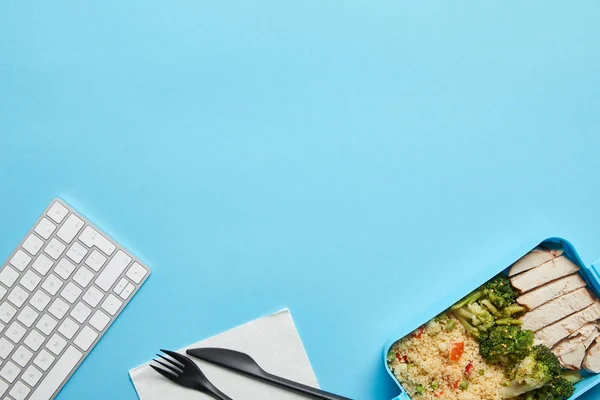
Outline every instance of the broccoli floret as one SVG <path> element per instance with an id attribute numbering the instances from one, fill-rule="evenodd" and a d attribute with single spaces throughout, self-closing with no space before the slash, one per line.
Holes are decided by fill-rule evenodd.
<path id="1" fill-rule="evenodd" d="M 479 340 L 484 340 L 489 336 L 487 332 L 495 325 L 518 325 L 522 323 L 518 318 L 526 311 L 526 308 L 516 303 L 516 295 L 509 281 L 506 277 L 499 275 L 486 283 L 476 290 L 451 307 L 452 311 L 469 333 Z"/>
<path id="2" fill-rule="evenodd" d="M 505 307 L 502 311 L 503 316 L 508 317 L 516 317 L 520 316 L 526 312 L 527 311 L 526 307 L 515 304 Z"/>
<path id="3" fill-rule="evenodd" d="M 559 399 L 574 386 L 561 376 L 561 367 L 558 358 L 553 354 L 549 348 L 543 345 L 537 345 L 532 348 L 531 353 L 522 360 L 514 369 L 514 377 L 509 385 L 501 389 L 501 395 L 505 398 L 512 398 L 537 389 L 548 387 L 542 391 L 539 391 L 540 395 L 545 395 L 544 391 L 550 391 L 553 396 Z"/>
<path id="4" fill-rule="evenodd" d="M 474 337 L 476 338 L 480 338 L 481 334 L 479 330 L 471 324 L 467 318 L 463 317 L 460 313 L 463 309 L 459 310 L 454 310 L 453 313 L 455 316 L 461 323 L 464 327 L 466 331 Z"/>
<path id="5" fill-rule="evenodd" d="M 525 395 L 524 400 L 555 400 L 553 395 L 550 390 L 546 387 L 545 387 L 529 392 L 528 391 Z"/>
<path id="6" fill-rule="evenodd" d="M 466 306 L 467 309 L 472 313 L 471 322 L 475 326 L 480 330 L 486 331 L 494 325 L 494 318 L 492 314 L 477 303 L 473 303 Z"/>
<path id="7" fill-rule="evenodd" d="M 460 301 L 451 307 L 452 310 L 456 310 L 461 308 L 476 301 L 484 295 L 484 293 L 482 290 L 478 290 L 471 293 L 464 298 Z"/>
<path id="8" fill-rule="evenodd" d="M 495 317 L 500 318 L 502 315 L 502 313 L 486 298 L 483 299 L 478 302 L 480 303 L 488 309 Z"/>
<path id="9" fill-rule="evenodd" d="M 503 318 L 495 321 L 496 325 L 522 325 L 524 321 L 516 319 L 512 318 Z"/>
<path id="10" fill-rule="evenodd" d="M 566 379 L 562 377 L 557 377 L 545 386 L 536 390 L 529 392 L 525 395 L 525 400 L 565 400 L 572 396 L 574 392 L 574 388 L 573 384 Z"/>
<path id="11" fill-rule="evenodd" d="M 516 300 L 515 292 L 511 286 L 510 281 L 505 277 L 500 275 L 483 285 L 482 289 L 484 297 L 487 297 L 496 308 L 501 309 L 515 304 Z"/>
<path id="12" fill-rule="evenodd" d="M 561 399 L 559 400 L 567 399 L 572 396 L 575 390 L 573 383 L 566 379 L 562 377 L 558 377 L 550 383 L 549 387 L 556 400 Z"/>
<path id="13" fill-rule="evenodd" d="M 489 337 L 481 341 L 479 349 L 482 357 L 488 362 L 492 364 L 513 364 L 522 360 L 529 354 L 533 346 L 534 336 L 532 331 L 527 330 L 523 330 L 518 326 L 510 325 L 512 326 L 495 326 L 489 332 Z"/>
<path id="14" fill-rule="evenodd" d="M 535 345 L 532 350 L 532 354 L 538 362 L 544 365 L 548 372 L 552 377 L 556 377 L 561 375 L 562 369 L 560 362 L 554 353 L 547 347 L 543 345 Z"/>

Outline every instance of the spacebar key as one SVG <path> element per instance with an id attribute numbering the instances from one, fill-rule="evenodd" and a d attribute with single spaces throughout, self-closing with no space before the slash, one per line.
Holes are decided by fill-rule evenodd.
<path id="1" fill-rule="evenodd" d="M 71 373 L 83 355 L 82 353 L 72 346 L 70 346 L 52 368 L 28 400 L 47 400 L 52 398 L 57 389 L 61 386 L 64 381 Z"/>

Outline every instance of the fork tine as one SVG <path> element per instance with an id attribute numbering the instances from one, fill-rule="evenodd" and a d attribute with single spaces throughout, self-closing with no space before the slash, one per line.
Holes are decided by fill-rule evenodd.
<path id="1" fill-rule="evenodd" d="M 165 357 L 166 356 L 157 353 L 156 355 L 162 359 L 168 362 L 168 363 L 181 370 L 183 370 L 184 366 L 178 361 L 174 359 Z"/>
<path id="2" fill-rule="evenodd" d="M 153 361 L 160 365 L 164 367 L 168 370 L 172 372 L 177 376 L 183 372 L 184 371 L 179 370 L 175 367 L 165 362 L 161 362 L 160 360 L 156 359 L 153 360 Z"/>
<path id="3" fill-rule="evenodd" d="M 150 365 L 150 367 L 154 369 L 157 372 L 166 378 L 176 383 L 177 383 L 177 377 L 171 373 L 164 370 L 153 365 Z"/>
<path id="4" fill-rule="evenodd" d="M 160 351 L 168 355 L 178 361 L 184 366 L 188 366 L 191 362 L 188 358 L 177 353 L 172 351 L 161 349 L 160 350 Z"/>

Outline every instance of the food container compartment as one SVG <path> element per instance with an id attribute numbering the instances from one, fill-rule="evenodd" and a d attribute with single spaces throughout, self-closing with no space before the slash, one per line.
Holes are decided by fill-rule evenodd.
<path id="1" fill-rule="evenodd" d="M 572 244 L 563 238 L 553 237 L 537 243 L 529 245 L 512 255 L 502 267 L 488 269 L 475 279 L 461 285 L 457 285 L 456 289 L 452 291 L 451 295 L 441 300 L 425 314 L 407 324 L 403 325 L 400 329 L 384 347 L 383 356 L 384 366 L 389 376 L 399 386 L 400 394 L 392 400 L 412 400 L 388 366 L 386 359 L 392 345 L 420 327 L 436 316 L 449 308 L 459 300 L 492 278 L 500 273 L 507 274 L 511 264 L 530 251 L 540 245 L 561 246 L 564 250 L 564 254 L 573 262 L 581 268 L 580 273 L 591 291 L 600 299 L 600 259 L 590 266 L 585 265 Z M 575 385 L 576 390 L 570 400 L 578 398 L 584 393 L 600 383 L 600 374 L 594 374 L 581 370 L 583 380 Z"/>

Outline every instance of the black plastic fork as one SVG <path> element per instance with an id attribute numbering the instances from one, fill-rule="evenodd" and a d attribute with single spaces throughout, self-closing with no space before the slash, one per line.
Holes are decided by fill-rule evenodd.
<path id="1" fill-rule="evenodd" d="M 172 358 L 168 358 L 160 354 L 156 354 L 164 361 L 157 359 L 152 360 L 162 366 L 162 368 L 152 365 L 150 365 L 154 370 L 166 378 L 179 385 L 205 393 L 212 396 L 216 399 L 221 400 L 233 400 L 215 387 L 206 377 L 195 363 L 188 357 L 172 351 L 162 349 L 159 350 Z"/>

